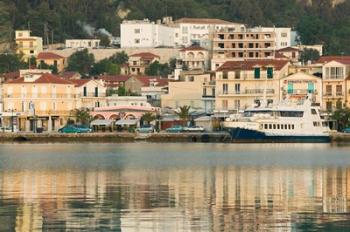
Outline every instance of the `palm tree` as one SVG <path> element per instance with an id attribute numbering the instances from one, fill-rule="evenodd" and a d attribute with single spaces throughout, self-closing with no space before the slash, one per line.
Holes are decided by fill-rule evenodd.
<path id="1" fill-rule="evenodd" d="M 149 123 L 155 120 L 156 118 L 156 116 L 152 113 L 148 112 L 144 114 L 143 114 L 141 118 L 142 121 L 146 122 L 147 125 L 151 124 Z"/>
<path id="2" fill-rule="evenodd" d="M 75 109 L 73 112 L 73 114 L 76 119 L 76 123 L 78 123 L 82 125 L 89 125 L 92 119 L 92 116 L 90 115 L 90 111 L 91 110 L 82 108 L 83 109 Z"/>
<path id="3" fill-rule="evenodd" d="M 186 105 L 185 105 L 181 107 L 180 107 L 178 111 L 174 113 L 177 113 L 175 114 L 179 116 L 179 118 L 187 123 L 188 119 L 189 121 L 189 115 L 190 117 L 189 111 L 191 107 Z"/>

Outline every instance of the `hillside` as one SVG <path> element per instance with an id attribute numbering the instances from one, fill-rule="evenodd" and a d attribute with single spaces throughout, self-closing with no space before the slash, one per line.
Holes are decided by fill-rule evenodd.
<path id="1" fill-rule="evenodd" d="M 45 26 L 51 41 L 53 35 L 54 42 L 61 42 L 68 38 L 81 38 L 93 36 L 94 31 L 119 35 L 119 24 L 124 19 L 140 19 L 147 18 L 154 20 L 169 15 L 176 19 L 182 17 L 213 17 L 245 23 L 251 26 L 263 25 L 268 26 L 292 26 L 300 32 L 302 42 L 306 44 L 321 43 L 325 44 L 327 54 L 350 54 L 350 0 L 175 0 L 101 0 L 97 1 L 89 0 L 62 0 L 58 1 L 52 0 L 1 0 L 0 5 L 0 42 L 9 41 L 13 36 L 13 30 L 17 29 L 30 28 L 35 35 L 43 36 Z"/>

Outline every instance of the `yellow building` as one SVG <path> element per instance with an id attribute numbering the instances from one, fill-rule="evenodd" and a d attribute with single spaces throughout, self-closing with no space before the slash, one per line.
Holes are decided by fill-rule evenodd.
<path id="1" fill-rule="evenodd" d="M 19 78 L 5 83 L 3 85 L 3 92 L 4 112 L 3 117 L 5 126 L 10 127 L 14 126 L 21 131 L 33 131 L 37 128 L 42 128 L 43 131 L 55 131 L 66 124 L 66 122 L 70 116 L 71 110 L 75 109 L 75 88 L 73 83 L 56 76 L 49 73 L 36 73 L 33 71 L 29 73 L 26 73 Z"/>
<path id="2" fill-rule="evenodd" d="M 280 98 L 280 85 L 279 80 L 287 75 L 288 71 L 289 62 L 285 60 L 270 60 L 265 60 L 229 61 L 223 64 L 216 72 L 216 110 L 225 112 L 228 111 L 235 112 L 239 110 L 242 110 L 253 105 L 259 101 L 261 101 L 265 93 L 268 102 L 273 103 L 278 102 Z"/>
<path id="3" fill-rule="evenodd" d="M 338 108 L 346 106 L 350 106 L 349 100 L 350 96 L 350 79 L 349 81 L 350 73 L 350 56 L 344 56 L 340 57 L 332 56 L 324 56 L 319 59 L 318 63 L 322 64 L 323 90 L 323 99 L 326 111 L 332 111 Z"/>
<path id="4" fill-rule="evenodd" d="M 16 53 L 18 54 L 22 54 L 24 59 L 27 60 L 27 59 L 32 57 L 32 56 L 36 57 L 43 49 L 43 42 L 41 37 L 37 37 L 33 36 L 30 35 L 31 31 L 29 30 L 18 30 L 15 32 L 16 38 L 15 36 L 16 44 Z"/>
<path id="5" fill-rule="evenodd" d="M 184 48 L 180 50 L 180 59 L 177 61 L 181 64 L 187 66 L 189 70 L 198 69 L 204 70 L 208 70 L 209 66 L 209 55 L 208 50 L 205 49 L 199 46 L 194 46 Z"/>
<path id="6" fill-rule="evenodd" d="M 65 57 L 63 57 L 57 54 L 50 52 L 40 52 L 37 57 L 37 64 L 40 68 L 40 65 L 45 64 L 49 65 L 50 66 L 56 66 L 58 72 L 62 72 L 64 69 L 66 65 L 66 61 Z"/>

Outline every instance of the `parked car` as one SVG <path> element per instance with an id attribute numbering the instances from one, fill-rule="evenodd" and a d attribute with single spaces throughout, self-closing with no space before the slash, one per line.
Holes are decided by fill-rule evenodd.
<path id="1" fill-rule="evenodd" d="M 175 133 L 179 133 L 184 131 L 184 127 L 180 125 L 176 125 L 170 128 L 166 129 L 166 132 Z"/>
<path id="2" fill-rule="evenodd" d="M 344 128 L 342 132 L 345 133 L 350 133 L 350 128 L 345 128 L 345 130 Z"/>
<path id="3" fill-rule="evenodd" d="M 79 127 L 74 125 L 67 125 L 63 127 L 58 130 L 58 132 L 63 133 L 88 133 L 92 132 L 92 129 L 90 128 Z"/>
<path id="4" fill-rule="evenodd" d="M 154 133 L 155 131 L 155 129 L 153 125 L 144 125 L 144 126 L 137 128 L 136 131 L 140 133 Z"/>
<path id="5" fill-rule="evenodd" d="M 189 132 L 203 132 L 206 130 L 202 127 L 198 126 L 193 126 L 189 127 L 184 127 L 184 131 Z"/>
<path id="6" fill-rule="evenodd" d="M 14 126 L 13 131 L 12 130 L 12 128 L 10 127 L 0 127 L 0 132 L 11 132 L 18 132 L 18 129 L 15 127 Z"/>

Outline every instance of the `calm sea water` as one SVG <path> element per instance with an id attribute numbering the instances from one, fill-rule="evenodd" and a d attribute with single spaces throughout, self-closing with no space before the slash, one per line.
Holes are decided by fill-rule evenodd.
<path id="1" fill-rule="evenodd" d="M 177 231 L 350 231 L 350 145 L 305 144 L 159 144 L 135 143 L 137 144 L 10 144 L 0 145 L 0 231 L 128 231 Z"/>

